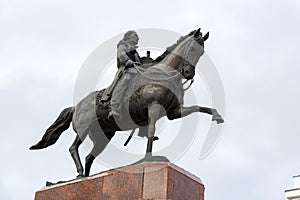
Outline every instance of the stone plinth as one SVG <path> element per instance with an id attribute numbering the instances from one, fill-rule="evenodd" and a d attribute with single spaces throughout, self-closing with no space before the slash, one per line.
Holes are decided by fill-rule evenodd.
<path id="1" fill-rule="evenodd" d="M 65 183 L 57 184 L 52 186 L 48 186 L 36 192 L 35 196 L 35 200 L 151 200 L 161 200 L 165 199 L 180 200 L 204 200 L 204 186 L 200 179 L 175 165 L 170 163 L 141 163 L 133 165 L 119 168 L 94 175 L 90 177 L 76 180 Z"/>

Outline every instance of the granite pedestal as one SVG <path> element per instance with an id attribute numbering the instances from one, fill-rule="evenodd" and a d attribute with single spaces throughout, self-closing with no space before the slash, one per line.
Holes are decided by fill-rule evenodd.
<path id="1" fill-rule="evenodd" d="M 178 200 L 204 200 L 204 185 L 200 179 L 179 167 L 173 164 L 164 162 L 155 162 L 151 163 L 142 163 L 111 170 L 94 175 L 90 177 L 80 179 L 45 187 L 35 193 L 35 200 L 151 200 L 163 200 L 167 199 Z"/>

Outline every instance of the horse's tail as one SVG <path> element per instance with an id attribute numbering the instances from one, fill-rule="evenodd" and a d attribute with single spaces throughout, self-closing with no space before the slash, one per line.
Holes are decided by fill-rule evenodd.
<path id="1" fill-rule="evenodd" d="M 67 107 L 69 108 L 65 108 L 60 114 L 56 120 L 46 131 L 42 138 L 38 143 L 34 145 L 29 148 L 31 150 L 42 149 L 54 144 L 58 139 L 62 133 L 64 131 L 68 129 L 72 120 L 74 109 L 74 107 Z"/>

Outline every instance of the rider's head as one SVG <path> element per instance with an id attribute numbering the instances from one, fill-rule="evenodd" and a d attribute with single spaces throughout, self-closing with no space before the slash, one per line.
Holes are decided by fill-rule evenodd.
<path id="1" fill-rule="evenodd" d="M 139 38 L 137 34 L 134 30 L 130 30 L 132 31 L 129 31 L 124 34 L 124 38 L 123 39 L 127 41 L 131 44 L 133 45 L 137 45 L 138 43 Z"/>

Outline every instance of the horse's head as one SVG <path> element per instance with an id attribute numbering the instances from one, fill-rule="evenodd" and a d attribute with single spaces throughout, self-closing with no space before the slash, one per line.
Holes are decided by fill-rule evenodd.
<path id="1" fill-rule="evenodd" d="M 191 32 L 187 38 L 181 42 L 177 49 L 179 50 L 175 53 L 178 55 L 182 58 L 182 60 L 181 64 L 178 69 L 178 71 L 182 74 L 185 79 L 193 79 L 193 78 L 195 74 L 195 67 L 200 58 L 204 53 L 204 43 L 208 38 L 210 33 L 206 33 L 203 37 L 199 28 L 198 30 Z"/>

